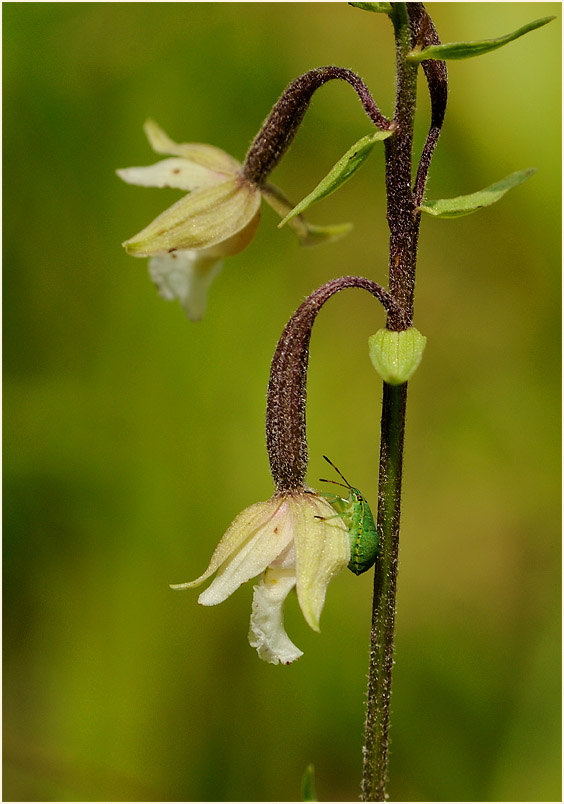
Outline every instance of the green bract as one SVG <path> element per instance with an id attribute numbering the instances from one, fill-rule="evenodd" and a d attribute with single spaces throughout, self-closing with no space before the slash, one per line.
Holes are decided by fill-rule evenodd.
<path id="1" fill-rule="evenodd" d="M 427 339 L 416 328 L 412 327 L 406 330 L 398 332 L 385 329 L 380 330 L 369 338 L 369 352 L 370 358 L 375 368 L 385 382 L 391 385 L 399 385 L 408 381 L 420 363 Z"/>
<path id="2" fill-rule="evenodd" d="M 279 224 L 279 228 L 281 227 L 315 203 L 333 193 L 354 175 L 371 151 L 376 142 L 386 139 L 394 133 L 394 129 L 386 131 L 379 130 L 362 138 L 349 149 L 311 193 L 293 208 Z"/>
<path id="3" fill-rule="evenodd" d="M 543 26 L 554 19 L 554 16 L 548 16 L 534 21 L 523 26 L 510 34 L 493 39 L 442 44 L 429 46 L 420 51 L 414 50 L 408 56 L 408 60 L 412 62 L 421 62 L 429 59 L 438 60 L 459 60 L 482 55 L 502 47 L 529 32 Z"/>
<path id="4" fill-rule="evenodd" d="M 314 769 L 313 764 L 309 764 L 306 768 L 302 780 L 302 801 L 306 802 L 313 801 L 317 801 L 317 798 L 315 790 Z"/>
<path id="5" fill-rule="evenodd" d="M 483 207 L 490 206 L 500 199 L 509 190 L 519 185 L 536 172 L 535 167 L 515 172 L 501 180 L 481 190 L 471 194 L 448 199 L 429 200 L 419 206 L 420 210 L 436 217 L 445 218 L 453 218 L 470 214 Z"/>
<path id="6" fill-rule="evenodd" d="M 389 14 L 393 11 L 391 3 L 383 2 L 350 2 L 349 5 L 365 10 L 378 13 L 385 13 Z"/>

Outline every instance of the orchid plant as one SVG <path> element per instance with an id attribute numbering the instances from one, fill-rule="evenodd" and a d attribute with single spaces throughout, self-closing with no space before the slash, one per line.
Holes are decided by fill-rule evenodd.
<path id="1" fill-rule="evenodd" d="M 358 574 L 350 559 L 374 523 L 367 503 L 357 489 L 352 489 L 348 509 L 342 497 L 317 492 L 307 484 L 306 394 L 310 336 L 315 319 L 328 298 L 347 287 L 366 290 L 382 304 L 387 314 L 386 327 L 369 338 L 369 355 L 383 382 L 379 485 L 375 550 L 365 568 L 374 563 L 374 590 L 362 784 L 362 801 L 386 801 L 388 746 L 404 432 L 408 381 L 418 366 L 427 340 L 412 325 L 418 237 L 422 212 L 442 219 L 466 215 L 493 203 L 532 174 L 533 169 L 521 170 L 471 195 L 439 200 L 425 199 L 425 189 L 431 161 L 444 120 L 447 101 L 447 61 L 486 54 L 551 21 L 551 17 L 537 20 L 506 36 L 488 40 L 443 44 L 423 3 L 349 3 L 362 10 L 387 16 L 392 23 L 396 46 L 396 105 L 392 117 L 383 116 L 363 80 L 349 69 L 333 66 L 312 69 L 291 82 L 273 107 L 242 163 L 214 146 L 197 143 L 176 144 L 150 119 L 144 126 L 150 145 L 167 158 L 151 166 L 118 170 L 119 177 L 133 185 L 176 188 L 188 193 L 123 245 L 132 256 L 149 258 L 150 275 L 164 299 L 179 299 L 189 319 L 199 320 L 205 312 L 208 290 L 224 259 L 248 247 L 258 227 L 262 199 L 269 203 L 307 246 L 330 241 L 349 233 L 350 225 L 313 226 L 302 215 L 310 206 L 338 189 L 360 168 L 379 140 L 385 144 L 387 219 L 390 232 L 388 289 L 364 277 L 347 276 L 332 280 L 311 293 L 288 322 L 274 354 L 268 387 L 266 437 L 274 490 L 271 500 L 253 504 L 235 518 L 216 548 L 206 571 L 193 581 L 172 586 L 176 589 L 190 589 L 217 575 L 198 601 L 208 607 L 222 602 L 242 584 L 256 577 L 248 641 L 262 660 L 288 666 L 302 655 L 283 629 L 283 609 L 287 596 L 294 587 L 306 622 L 317 631 L 329 581 L 348 566 Z M 316 89 L 332 79 L 345 80 L 355 91 L 369 119 L 372 131 L 352 146 L 308 196 L 295 206 L 267 179 L 292 142 Z M 419 64 L 423 67 L 431 102 L 431 124 L 417 165 L 413 161 L 413 132 Z"/>

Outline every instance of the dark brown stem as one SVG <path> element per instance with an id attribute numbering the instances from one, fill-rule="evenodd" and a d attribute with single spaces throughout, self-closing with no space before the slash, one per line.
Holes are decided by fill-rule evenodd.
<path id="1" fill-rule="evenodd" d="M 410 33 L 405 4 L 397 3 L 393 21 L 396 38 L 396 61 L 397 81 L 396 88 L 395 133 L 385 141 L 386 166 L 387 217 L 390 234 L 390 253 L 389 264 L 390 292 L 402 312 L 401 316 L 390 315 L 386 327 L 391 330 L 400 331 L 412 325 L 415 278 L 416 254 L 420 215 L 416 211 L 412 189 L 412 151 L 417 79 L 417 65 L 406 62 L 406 56 L 411 47 Z"/>
<path id="2" fill-rule="evenodd" d="M 306 428 L 306 406 L 307 374 L 311 331 L 316 317 L 324 303 L 334 294 L 346 288 L 359 288 L 367 290 L 381 302 L 389 314 L 394 311 L 394 303 L 387 291 L 375 282 L 361 277 L 348 276 L 330 281 L 310 294 L 294 314 L 286 326 L 279 341 L 272 361 L 267 396 L 266 435 L 270 466 L 277 494 L 304 488 L 308 459 Z"/>
<path id="3" fill-rule="evenodd" d="M 420 160 L 414 185 L 412 190 L 412 164 L 413 124 L 415 111 L 417 66 L 406 61 L 406 55 L 415 45 L 439 44 L 440 40 L 433 23 L 422 3 L 406 3 L 407 19 L 401 22 L 398 8 L 392 18 L 396 35 L 397 84 L 395 118 L 396 132 L 385 141 L 386 160 L 387 216 L 390 232 L 390 290 L 402 312 L 401 318 L 389 317 L 387 324 L 389 329 L 398 331 L 412 325 L 415 282 L 415 272 L 420 219 L 418 208 L 422 200 L 431 160 L 444 119 L 447 99 L 447 73 L 445 62 L 429 60 L 422 63 L 427 80 L 431 101 L 431 124 Z"/>
<path id="4" fill-rule="evenodd" d="M 302 121 L 314 93 L 318 88 L 330 80 L 339 79 L 346 81 L 354 88 L 369 118 L 380 129 L 389 130 L 393 125 L 379 110 L 366 85 L 359 76 L 350 70 L 336 66 L 327 66 L 314 69 L 300 76 L 288 85 L 274 106 L 252 144 L 246 156 L 243 170 L 245 177 L 259 185 L 263 183 L 290 145 Z"/>

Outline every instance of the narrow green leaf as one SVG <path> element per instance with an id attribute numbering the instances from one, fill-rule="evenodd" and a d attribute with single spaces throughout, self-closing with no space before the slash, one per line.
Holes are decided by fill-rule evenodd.
<path id="1" fill-rule="evenodd" d="M 555 18 L 555 16 L 549 16 L 534 21 L 523 26 L 510 34 L 494 39 L 451 43 L 429 46 L 420 51 L 414 50 L 407 57 L 409 61 L 417 63 L 428 59 L 441 60 L 458 60 L 481 55 L 497 49 L 533 30 L 543 26 Z"/>
<path id="2" fill-rule="evenodd" d="M 349 149 L 345 154 L 333 167 L 324 179 L 318 184 L 316 188 L 290 211 L 277 227 L 280 228 L 293 218 L 303 212 L 313 204 L 333 193 L 354 175 L 371 151 L 375 143 L 390 137 L 394 130 L 383 131 L 379 130 L 372 134 L 365 136 Z"/>
<path id="3" fill-rule="evenodd" d="M 385 2 L 349 2 L 349 5 L 365 10 L 378 13 L 385 13 L 390 14 L 392 11 L 392 7 L 391 3 Z"/>
<path id="4" fill-rule="evenodd" d="M 317 801 L 314 782 L 314 768 L 313 764 L 309 764 L 306 769 L 302 778 L 302 801 L 309 802 Z"/>
<path id="5" fill-rule="evenodd" d="M 445 218 L 454 218 L 469 214 L 483 207 L 489 206 L 496 202 L 509 190 L 519 185 L 531 176 L 536 171 L 535 167 L 513 173 L 501 180 L 481 190 L 471 194 L 448 199 L 429 200 L 419 206 L 420 210 L 436 217 Z"/>

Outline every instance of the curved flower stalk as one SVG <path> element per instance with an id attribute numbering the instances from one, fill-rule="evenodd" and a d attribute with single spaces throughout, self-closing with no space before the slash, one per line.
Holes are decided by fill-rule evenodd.
<path id="1" fill-rule="evenodd" d="M 190 320 L 200 320 L 205 312 L 209 286 L 221 269 L 223 258 L 237 254 L 250 244 L 259 225 L 262 197 L 283 217 L 292 209 L 292 204 L 276 186 L 268 184 L 262 186 L 244 174 L 243 165 L 219 148 L 201 143 L 177 143 L 171 140 L 154 121 L 148 120 L 143 128 L 154 151 L 170 157 L 150 166 L 125 168 L 116 172 L 126 183 L 149 187 L 181 189 L 189 193 L 162 213 L 146 227 L 122 245 L 131 256 L 150 258 L 149 272 L 161 296 L 168 300 L 179 299 Z M 301 217 L 293 227 L 302 244 L 307 246 L 336 239 L 349 231 L 349 224 L 324 227 L 310 225 Z"/>
<path id="2" fill-rule="evenodd" d="M 187 589 L 200 585 L 217 572 L 215 579 L 199 597 L 199 603 L 207 606 L 221 603 L 246 581 L 260 575 L 259 582 L 254 588 L 249 640 L 262 659 L 273 664 L 290 664 L 303 654 L 286 635 L 283 623 L 283 608 L 288 595 L 295 586 L 303 616 L 312 629 L 319 631 L 319 620 L 330 580 L 349 565 L 351 550 L 347 527 L 330 503 L 306 485 L 307 447 L 305 420 L 309 342 L 314 321 L 323 304 L 335 293 L 348 287 L 358 287 L 369 291 L 380 300 L 389 313 L 395 306 L 387 291 L 372 281 L 361 277 L 344 277 L 329 282 L 312 293 L 303 303 L 289 321 L 279 341 L 271 366 L 267 406 L 267 447 L 276 491 L 270 500 L 251 505 L 236 517 L 217 546 L 206 571 L 194 581 L 173 585 L 173 589 Z"/>
<path id="3" fill-rule="evenodd" d="M 253 180 L 262 185 L 288 148 L 293 140 L 308 108 L 314 92 L 330 80 L 342 80 L 348 83 L 357 94 L 367 115 L 375 127 L 382 131 L 393 131 L 395 127 L 393 122 L 389 120 L 381 113 L 368 88 L 360 77 L 349 69 L 333 65 L 329 65 L 308 71 L 290 83 L 275 104 L 249 149 L 245 161 L 245 175 L 251 176 Z"/>

